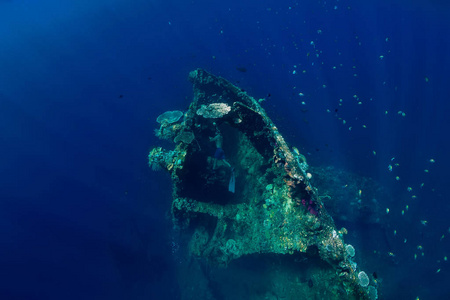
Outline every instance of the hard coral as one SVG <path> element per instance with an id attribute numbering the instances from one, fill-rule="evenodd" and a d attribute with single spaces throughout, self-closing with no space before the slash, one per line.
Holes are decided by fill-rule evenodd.
<path id="1" fill-rule="evenodd" d="M 157 122 L 161 124 L 171 124 L 176 122 L 183 116 L 183 112 L 179 111 L 168 111 L 162 114 L 157 117 Z"/>
<path id="2" fill-rule="evenodd" d="M 213 104 L 206 105 L 202 105 L 200 109 L 197 110 L 197 115 L 201 115 L 205 118 L 212 118 L 217 119 L 215 118 L 220 118 L 227 114 L 231 111 L 231 107 L 225 103 L 211 103 Z"/>
<path id="3" fill-rule="evenodd" d="M 183 131 L 185 132 L 182 132 L 178 135 L 177 135 L 174 140 L 175 143 L 182 142 L 186 144 L 190 144 L 194 139 L 195 137 L 193 133 L 189 131 Z"/>

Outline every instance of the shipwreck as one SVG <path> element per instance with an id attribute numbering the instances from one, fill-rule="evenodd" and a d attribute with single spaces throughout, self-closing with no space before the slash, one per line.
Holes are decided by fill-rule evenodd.
<path id="1" fill-rule="evenodd" d="M 155 131 L 157 137 L 174 142 L 174 149 L 153 148 L 148 157 L 151 168 L 155 170 L 165 170 L 170 174 L 173 184 L 171 215 L 183 249 L 186 263 L 180 267 L 180 286 L 182 299 L 377 299 L 377 287 L 365 272 L 359 268 L 354 260 L 355 249 L 344 242 L 345 228 L 337 229 L 332 218 L 318 195 L 318 191 L 310 182 L 311 177 L 305 157 L 294 147 L 290 147 L 258 101 L 239 88 L 223 78 L 214 76 L 201 68 L 189 73 L 189 79 L 192 83 L 194 95 L 187 111 L 171 111 L 161 114 L 157 120 L 160 125 Z"/>

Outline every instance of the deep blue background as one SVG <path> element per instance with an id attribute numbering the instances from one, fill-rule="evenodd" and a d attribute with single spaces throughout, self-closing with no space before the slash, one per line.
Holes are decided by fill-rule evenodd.
<path id="1" fill-rule="evenodd" d="M 188 71 L 202 67 L 239 85 L 256 98 L 266 98 L 264 105 L 290 143 L 307 153 L 309 164 L 317 166 L 333 165 L 377 180 L 394 194 L 395 202 L 380 204 L 390 208 L 389 227 L 397 229 L 399 242 L 393 246 L 398 264 L 377 273 L 386 277 L 384 296 L 388 299 L 398 295 L 439 299 L 448 295 L 449 267 L 443 259 L 450 250 L 448 172 L 450 165 L 449 118 L 450 8 L 439 1 L 424 3 L 416 1 L 254 1 L 103 1 L 15 1 L 0 1 L 0 188 L 0 275 L 0 298 L 5 299 L 177 299 L 178 292 L 171 252 L 172 241 L 167 213 L 170 203 L 170 179 L 147 168 L 146 158 L 149 148 L 158 143 L 153 134 L 156 116 L 167 110 L 185 109 L 190 101 L 191 87 L 187 80 Z M 414 260 L 418 244 L 424 247 L 424 256 Z M 411 199 L 407 186 L 411 186 L 418 199 Z M 406 217 L 399 214 L 406 204 L 410 207 Z M 399 163 L 392 173 L 388 171 L 388 164 Z M 245 67 L 248 72 L 239 72 L 236 67 Z M 421 225 L 420 220 L 428 220 L 428 226 Z M 403 245 L 404 236 L 410 241 Z"/>

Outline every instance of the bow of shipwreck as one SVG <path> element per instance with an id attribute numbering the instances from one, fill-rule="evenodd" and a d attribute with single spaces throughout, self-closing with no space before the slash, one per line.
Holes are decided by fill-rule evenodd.
<path id="1" fill-rule="evenodd" d="M 370 284 L 367 276 L 353 260 L 354 248 L 344 243 L 345 229 L 338 230 L 319 197 L 316 189 L 309 182 L 308 166 L 304 156 L 294 147 L 290 148 L 277 128 L 257 101 L 246 93 L 223 78 L 217 77 L 201 69 L 189 73 L 189 80 L 193 83 L 194 96 L 187 112 L 168 112 L 157 119 L 161 126 L 154 132 L 162 139 L 174 141 L 175 147 L 169 150 L 158 147 L 152 149 L 149 155 L 149 164 L 154 169 L 164 169 L 169 172 L 173 182 L 172 219 L 185 245 L 188 262 L 180 273 L 180 288 L 183 299 L 286 299 L 376 299 L 376 287 Z M 221 147 L 225 156 L 215 156 L 218 146 L 213 139 L 219 131 L 223 140 Z"/>

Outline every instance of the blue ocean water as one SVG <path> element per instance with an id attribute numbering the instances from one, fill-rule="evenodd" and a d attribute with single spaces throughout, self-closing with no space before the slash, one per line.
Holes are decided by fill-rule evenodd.
<path id="1" fill-rule="evenodd" d="M 450 240 L 448 173 L 450 166 L 449 117 L 450 5 L 439 1 L 246 1 L 164 1 L 124 0 L 97 1 L 11 0 L 0 2 L 0 128 L 1 132 L 0 261 L 0 298 L 8 299 L 178 299 L 181 291 L 176 278 L 177 262 L 172 253 L 174 244 L 169 216 L 171 189 L 170 177 L 151 171 L 146 160 L 149 148 L 160 143 L 153 134 L 157 116 L 164 111 L 187 108 L 193 90 L 187 79 L 189 71 L 201 67 L 238 85 L 256 98 L 265 98 L 264 106 L 290 144 L 297 146 L 313 166 L 331 166 L 374 179 L 392 194 L 392 199 L 376 199 L 388 211 L 381 222 L 386 234 L 385 240 L 379 240 L 376 227 L 350 227 L 349 241 L 367 255 L 366 268 L 384 279 L 380 293 L 385 300 L 402 296 L 406 299 L 448 299 Z"/>

